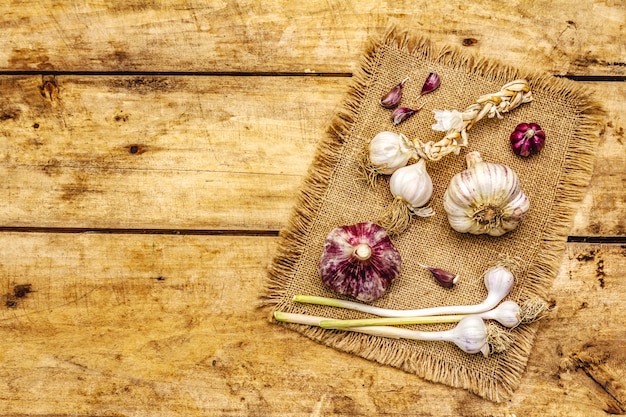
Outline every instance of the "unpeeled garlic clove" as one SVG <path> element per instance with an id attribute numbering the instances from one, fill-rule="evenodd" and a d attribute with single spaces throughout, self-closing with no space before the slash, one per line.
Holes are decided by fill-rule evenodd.
<path id="1" fill-rule="evenodd" d="M 399 107 L 395 109 L 392 113 L 391 118 L 394 124 L 397 125 L 408 119 L 423 108 L 424 104 L 419 107 L 414 109 L 407 107 Z"/>
<path id="2" fill-rule="evenodd" d="M 396 107 L 400 102 L 402 97 L 402 93 L 404 84 L 408 79 L 407 77 L 394 87 L 387 93 L 381 98 L 380 103 L 384 108 L 391 109 Z"/>
<path id="3" fill-rule="evenodd" d="M 431 72 L 427 78 L 422 88 L 420 95 L 424 95 L 432 92 L 436 90 L 439 86 L 441 81 L 439 76 L 437 73 Z"/>
<path id="4" fill-rule="evenodd" d="M 438 284 L 445 288 L 451 288 L 459 281 L 459 276 L 439 268 L 432 267 L 425 265 L 420 265 L 424 268 L 430 271 L 433 277 Z"/>
<path id="5" fill-rule="evenodd" d="M 408 107 L 398 107 L 392 112 L 391 117 L 392 120 L 395 126 L 401 123 L 416 113 L 417 111 L 416 109 L 412 109 Z"/>

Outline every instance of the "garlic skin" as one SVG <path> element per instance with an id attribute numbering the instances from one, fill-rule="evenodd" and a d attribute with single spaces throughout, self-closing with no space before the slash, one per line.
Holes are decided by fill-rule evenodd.
<path id="1" fill-rule="evenodd" d="M 318 271 L 323 283 L 329 288 L 339 294 L 351 296 L 363 302 L 371 302 L 383 296 L 387 288 L 399 275 L 401 268 L 401 257 L 399 252 L 394 246 L 384 228 L 372 222 L 365 222 L 352 225 L 339 227 L 332 230 L 325 239 L 323 253 L 319 262 Z"/>
<path id="2" fill-rule="evenodd" d="M 431 128 L 436 131 L 446 132 L 453 131 L 460 131 L 463 127 L 464 123 L 463 114 L 456 110 L 448 111 L 450 110 L 433 110 L 434 116 L 437 123 L 432 125 Z"/>
<path id="3" fill-rule="evenodd" d="M 403 134 L 397 134 L 393 132 L 383 131 L 374 136 L 368 145 L 369 155 L 369 163 L 379 174 L 391 175 L 399 168 L 406 166 L 409 160 L 414 156 L 414 152 L 410 142 Z"/>
<path id="4" fill-rule="evenodd" d="M 444 208 L 448 216 L 449 223 L 453 229 L 461 233 L 486 234 L 493 236 L 500 236 L 516 228 L 528 210 L 530 205 L 527 197 L 521 189 L 520 182 L 514 171 L 505 165 L 483 162 L 479 152 L 471 152 L 466 155 L 467 169 L 453 177 L 444 195 Z"/>

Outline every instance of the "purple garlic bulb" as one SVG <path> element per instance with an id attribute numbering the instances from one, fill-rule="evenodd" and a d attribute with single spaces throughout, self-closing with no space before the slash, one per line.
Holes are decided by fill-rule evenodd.
<path id="1" fill-rule="evenodd" d="M 510 136 L 510 140 L 512 148 L 515 154 L 523 157 L 527 157 L 539 153 L 545 144 L 546 137 L 544 132 L 538 124 L 534 123 L 522 123 L 517 125 L 514 131 Z"/>
<path id="2" fill-rule="evenodd" d="M 325 239 L 323 253 L 321 257 L 318 269 L 321 278 L 325 285 L 337 293 L 351 296 L 362 302 L 371 302 L 383 296 L 390 283 L 399 275 L 401 267 L 401 258 L 400 254 L 391 241 L 385 229 L 373 222 L 365 222 L 352 225 L 339 227 L 332 230 Z"/>

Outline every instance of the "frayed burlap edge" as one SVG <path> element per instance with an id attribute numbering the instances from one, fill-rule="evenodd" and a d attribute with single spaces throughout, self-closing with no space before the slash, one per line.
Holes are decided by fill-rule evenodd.
<path id="1" fill-rule="evenodd" d="M 590 180 L 604 112 L 600 104 L 593 99 L 591 92 L 572 81 L 539 72 L 512 67 L 490 59 L 478 58 L 451 46 L 436 47 L 425 37 L 417 37 L 392 25 L 380 39 L 371 40 L 344 104 L 331 123 L 326 136 L 321 141 L 300 192 L 287 227 L 281 231 L 277 251 L 269 269 L 260 303 L 270 316 L 278 304 L 285 301 L 286 291 L 295 274 L 295 268 L 304 250 L 309 229 L 319 210 L 336 166 L 344 140 L 350 133 L 364 96 L 362 92 L 368 88 L 377 52 L 383 46 L 394 46 L 413 56 L 477 74 L 486 78 L 506 82 L 519 78 L 527 79 L 533 90 L 541 90 L 562 96 L 576 104 L 577 120 L 575 131 L 563 165 L 563 174 L 555 191 L 556 197 L 541 244 L 542 259 L 528 269 L 525 293 L 545 299 L 560 266 L 574 214 Z M 282 324 L 322 344 L 415 374 L 427 380 L 465 389 L 491 401 L 499 402 L 510 398 L 519 385 L 531 351 L 538 323 L 516 328 L 516 343 L 511 347 L 506 361 L 500 361 L 497 374 L 488 379 L 467 369 L 454 369 L 433 357 L 394 349 L 390 339 L 292 324 Z"/>

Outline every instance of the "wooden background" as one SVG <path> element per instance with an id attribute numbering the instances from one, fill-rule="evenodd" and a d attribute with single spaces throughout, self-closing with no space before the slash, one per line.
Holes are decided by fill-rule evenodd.
<path id="1" fill-rule="evenodd" d="M 194 1 L 41 1 L 4 1 L 0 6 L 0 302 L 0 416 L 471 416 L 604 415 L 626 413 L 626 230 L 625 207 L 626 161 L 624 130 L 626 126 L 626 2 L 619 0 L 572 2 L 568 0 L 450 2 L 446 1 Z M 560 271 L 551 292 L 552 311 L 540 330 L 520 388 L 509 402 L 494 405 L 462 390 L 426 382 L 414 376 L 330 349 L 272 324 L 254 307 L 268 266 L 318 141 L 343 100 L 370 37 L 381 35 L 390 20 L 417 33 L 514 65 L 531 64 L 554 75 L 567 77 L 594 90 L 607 112 L 592 182 L 576 216 Z"/>

